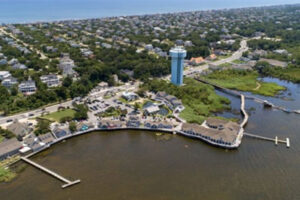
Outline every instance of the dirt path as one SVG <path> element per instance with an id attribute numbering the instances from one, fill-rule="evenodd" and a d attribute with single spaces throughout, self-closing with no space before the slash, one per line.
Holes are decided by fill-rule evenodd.
<path id="1" fill-rule="evenodd" d="M 257 87 L 254 89 L 255 91 L 260 89 L 261 85 L 259 82 L 256 82 Z"/>

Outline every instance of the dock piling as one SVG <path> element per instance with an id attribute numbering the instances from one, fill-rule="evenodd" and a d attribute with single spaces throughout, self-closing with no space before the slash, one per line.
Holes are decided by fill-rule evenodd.
<path id="1" fill-rule="evenodd" d="M 288 138 L 286 138 L 286 143 L 288 149 L 290 146 L 290 139 Z"/>

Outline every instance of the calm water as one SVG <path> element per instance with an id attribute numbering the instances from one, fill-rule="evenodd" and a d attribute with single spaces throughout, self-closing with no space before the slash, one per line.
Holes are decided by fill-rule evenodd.
<path id="1" fill-rule="evenodd" d="M 91 18 L 126 15 L 147 14 L 160 13 L 199 10 L 230 8 L 256 6 L 299 3 L 299 0 L 239 0 L 211 0 L 209 1 L 203 0 L 128 0 L 53 0 L 0 0 L 0 23 L 18 23 L 42 21 L 49 21 L 65 19 L 74 19 Z"/>
<path id="2" fill-rule="evenodd" d="M 6 184 L 0 184 L 0 192 L 1 200 L 28 199 L 102 199 L 107 200 L 138 199 L 175 199 L 240 200 L 262 199 L 267 200 L 300 199 L 300 174 L 299 170 L 300 164 L 300 137 L 299 133 L 300 123 L 300 115 L 288 114 L 282 112 L 263 109 L 263 106 L 252 101 L 247 101 L 247 109 L 252 110 L 250 120 L 246 130 L 250 132 L 272 137 L 276 135 L 282 138 L 289 137 L 291 141 L 291 148 L 287 149 L 284 145 L 275 146 L 273 143 L 244 137 L 241 147 L 237 150 L 229 151 L 212 147 L 200 141 L 172 135 L 166 140 L 152 132 L 134 132 L 130 131 L 93 133 L 68 140 L 67 142 L 56 145 L 46 152 L 34 158 L 35 161 L 67 177 L 82 179 L 81 183 L 63 191 L 60 187 L 62 183 L 29 165 L 13 182 Z M 294 100 L 286 102 L 282 99 L 272 98 L 273 101 L 293 106 L 299 105 L 299 96 L 300 88 L 292 83 L 281 82 L 292 88 Z"/>

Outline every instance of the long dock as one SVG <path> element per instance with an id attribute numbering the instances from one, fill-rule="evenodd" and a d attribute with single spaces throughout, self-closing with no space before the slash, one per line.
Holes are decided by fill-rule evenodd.
<path id="1" fill-rule="evenodd" d="M 290 146 L 290 139 L 288 138 L 285 139 L 287 140 L 282 140 L 278 139 L 277 135 L 273 140 L 273 138 L 265 137 L 266 136 L 261 136 L 249 133 L 244 133 L 244 135 L 250 137 L 258 139 L 260 139 L 268 141 L 275 142 L 276 146 L 278 143 L 282 143 L 286 144 L 287 148 L 291 147 Z"/>
<path id="2" fill-rule="evenodd" d="M 62 185 L 62 188 L 64 188 L 74 185 L 81 182 L 80 181 L 80 180 L 71 181 L 46 168 L 32 161 L 27 158 L 23 157 L 21 157 L 22 160 L 29 164 L 54 177 L 67 184 Z"/>

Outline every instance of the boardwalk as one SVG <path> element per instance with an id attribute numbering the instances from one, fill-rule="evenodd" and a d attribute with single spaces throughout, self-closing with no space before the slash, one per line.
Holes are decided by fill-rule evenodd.
<path id="1" fill-rule="evenodd" d="M 256 102 L 261 103 L 267 106 L 271 107 L 275 109 L 285 111 L 283 112 L 291 113 L 300 114 L 300 110 L 292 110 L 285 108 L 281 106 L 274 105 L 274 104 L 266 100 L 253 96 L 245 95 L 245 98 L 256 101 Z M 228 89 L 213 83 L 209 82 L 198 77 L 195 77 L 194 79 L 200 82 L 211 85 L 217 89 L 221 90 L 226 93 L 235 96 L 240 96 L 243 94 L 239 92 L 234 90 Z"/>
<path id="2" fill-rule="evenodd" d="M 60 180 L 65 183 L 67 184 L 62 185 L 62 188 L 65 188 L 71 186 L 80 182 L 80 180 L 72 181 L 69 180 L 46 168 L 32 161 L 27 158 L 23 157 L 21 157 L 22 160 L 31 165 L 39 169 L 56 178 Z"/>
<path id="3" fill-rule="evenodd" d="M 242 127 L 240 128 L 244 128 L 248 121 L 249 117 L 246 111 L 245 110 L 245 99 L 244 95 L 241 95 L 241 110 L 244 116 L 244 117 L 243 121 L 240 126 Z"/>

